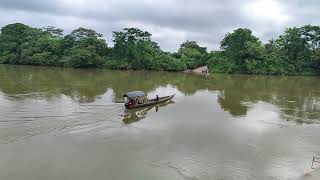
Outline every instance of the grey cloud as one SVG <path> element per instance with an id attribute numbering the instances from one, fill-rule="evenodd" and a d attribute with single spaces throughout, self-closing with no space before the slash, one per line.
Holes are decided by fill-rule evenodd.
<path id="1" fill-rule="evenodd" d="M 63 13 L 65 12 L 62 7 L 59 7 L 55 1 L 51 1 L 33 0 L 28 1 L 18 0 L 1 0 L 0 5 L 0 7 L 10 10 L 19 10 L 35 12 L 51 13 L 56 14 Z"/>
<path id="2" fill-rule="evenodd" d="M 309 0 L 303 1 L 295 0 L 291 1 L 279 0 L 270 0 L 278 3 L 283 11 L 290 19 L 284 22 L 276 23 L 274 19 L 269 19 L 263 16 L 257 17 L 246 14 L 245 9 L 248 4 L 260 1 L 269 1 L 267 0 L 198 0 L 139 0 L 135 1 L 129 0 L 92 0 L 88 1 L 54 0 L 31 0 L 27 1 L 21 0 L 0 0 L 0 8 L 8 12 L 1 14 L 0 26 L 6 25 L 5 23 L 16 21 L 38 26 L 39 27 L 52 24 L 68 31 L 78 26 L 82 26 L 94 29 L 102 33 L 111 43 L 111 34 L 113 30 L 117 30 L 132 25 L 142 28 L 149 31 L 156 36 L 154 38 L 164 49 L 172 51 L 176 50 L 181 42 L 188 39 L 198 41 L 202 44 L 208 45 L 210 49 L 217 49 L 221 40 L 225 33 L 239 27 L 247 27 L 253 30 L 254 34 L 258 36 L 264 41 L 271 38 L 275 38 L 283 31 L 285 27 L 307 24 L 320 24 L 320 14 L 317 10 L 320 4 L 317 0 Z M 31 18 L 21 17 L 21 14 L 30 16 Z"/>

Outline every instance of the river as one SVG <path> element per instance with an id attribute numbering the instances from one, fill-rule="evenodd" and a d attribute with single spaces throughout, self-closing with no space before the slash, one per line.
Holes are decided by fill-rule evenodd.
<path id="1" fill-rule="evenodd" d="M 99 179 L 122 180 L 169 180 L 254 179 L 295 179 L 310 171 L 312 157 L 320 154 L 320 77 L 293 77 L 213 74 L 206 76 L 179 73 L 135 71 L 113 71 L 94 69 L 77 69 L 0 65 L 0 180 L 14 180 L 18 179 L 31 180 L 39 179 L 54 180 L 60 179 L 77 180 Z M 172 102 L 156 107 L 143 109 L 138 111 L 127 111 L 122 104 L 113 102 L 121 100 L 124 92 L 142 89 L 151 97 L 177 94 Z"/>

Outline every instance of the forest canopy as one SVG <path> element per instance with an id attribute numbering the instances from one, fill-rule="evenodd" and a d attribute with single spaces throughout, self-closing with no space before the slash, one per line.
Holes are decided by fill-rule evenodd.
<path id="1" fill-rule="evenodd" d="M 0 64 L 32 65 L 39 66 L 54 66 L 80 68 L 102 68 L 128 70 L 143 70 L 179 71 L 196 68 L 204 65 L 208 65 L 209 69 L 214 72 L 227 73 L 238 73 L 283 75 L 316 74 L 320 73 L 320 26 L 314 26 L 308 25 L 301 27 L 287 28 L 284 33 L 277 38 L 271 40 L 264 44 L 256 37 L 255 37 L 250 29 L 240 28 L 226 34 L 222 40 L 220 50 L 208 52 L 207 47 L 201 47 L 196 41 L 190 41 L 182 42 L 177 52 L 172 53 L 163 51 L 156 42 L 152 41 L 152 34 L 137 28 L 126 28 L 120 31 L 113 32 L 113 47 L 108 46 L 105 40 L 101 34 L 93 30 L 80 27 L 65 35 L 63 30 L 52 26 L 45 27 L 40 29 L 19 23 L 15 23 L 2 27 L 0 37 Z"/>

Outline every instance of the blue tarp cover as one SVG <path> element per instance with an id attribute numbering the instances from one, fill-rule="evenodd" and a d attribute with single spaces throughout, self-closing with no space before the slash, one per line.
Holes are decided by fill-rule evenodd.
<path id="1" fill-rule="evenodd" d="M 134 91 L 132 92 L 128 92 L 123 95 L 126 97 L 131 97 L 129 98 L 136 97 L 144 97 L 145 95 L 146 94 L 142 91 Z"/>

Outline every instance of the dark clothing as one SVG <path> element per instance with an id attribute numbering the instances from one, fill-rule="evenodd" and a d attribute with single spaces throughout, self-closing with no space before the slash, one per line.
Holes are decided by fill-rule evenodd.
<path id="1" fill-rule="evenodd" d="M 134 107 L 136 104 L 136 100 L 133 98 L 132 97 L 129 101 L 128 105 L 131 107 Z"/>

